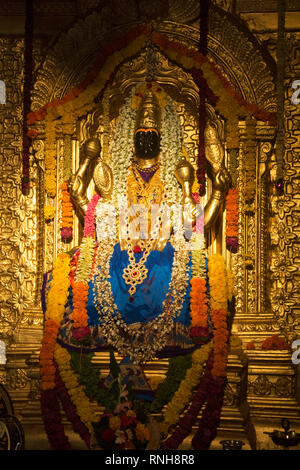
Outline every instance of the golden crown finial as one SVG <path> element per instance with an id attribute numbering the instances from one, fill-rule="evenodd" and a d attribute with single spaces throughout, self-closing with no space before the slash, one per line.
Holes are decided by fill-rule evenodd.
<path id="1" fill-rule="evenodd" d="M 145 90 L 142 101 L 137 112 L 136 124 L 135 129 L 136 130 L 144 128 L 152 128 L 160 131 L 161 119 L 161 110 L 156 95 L 150 87 Z"/>

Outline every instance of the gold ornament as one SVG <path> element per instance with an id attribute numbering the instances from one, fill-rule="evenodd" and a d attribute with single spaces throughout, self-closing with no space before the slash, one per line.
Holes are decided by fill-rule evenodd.
<path id="1" fill-rule="evenodd" d="M 151 128 L 155 129 L 159 131 L 161 124 L 161 110 L 156 96 L 151 89 L 147 89 L 144 95 L 141 103 L 137 113 L 135 130 L 146 128 Z"/>

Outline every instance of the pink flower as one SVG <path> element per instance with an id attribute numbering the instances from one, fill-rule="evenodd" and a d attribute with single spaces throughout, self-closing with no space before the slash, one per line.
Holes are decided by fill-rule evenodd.
<path id="1" fill-rule="evenodd" d="M 84 227 L 84 237 L 85 237 L 89 236 L 93 238 L 94 234 L 95 220 L 95 210 L 97 205 L 100 198 L 99 194 L 95 194 L 91 200 L 88 206 L 86 213 Z"/>
<path id="2" fill-rule="evenodd" d="M 83 339 L 88 337 L 91 333 L 91 331 L 89 327 L 81 327 L 79 328 L 74 328 L 73 331 L 73 337 L 78 341 L 82 340 Z"/>
<path id="3" fill-rule="evenodd" d="M 72 228 L 68 227 L 65 227 L 61 229 L 61 236 L 62 240 L 65 240 L 72 239 L 73 234 L 72 232 Z"/>

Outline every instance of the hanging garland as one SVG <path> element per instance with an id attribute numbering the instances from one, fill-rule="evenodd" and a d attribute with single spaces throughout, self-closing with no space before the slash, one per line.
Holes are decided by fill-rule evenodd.
<path id="1" fill-rule="evenodd" d="M 92 268 L 94 259 L 95 239 L 94 241 L 95 213 L 96 207 L 100 198 L 99 194 L 95 194 L 91 200 L 88 206 L 85 219 L 84 233 L 84 237 L 80 247 L 80 253 L 78 259 L 73 288 L 73 311 L 71 317 L 75 329 L 80 329 L 88 327 L 87 303 L 89 288 L 89 282 L 92 275 Z"/>
<path id="2" fill-rule="evenodd" d="M 239 190 L 236 188 L 230 188 L 226 196 L 226 248 L 230 251 L 234 253 L 238 250 L 238 239 L 239 219 L 238 221 L 239 215 L 238 207 L 239 199 Z"/>
<path id="3" fill-rule="evenodd" d="M 206 94 L 202 93 L 199 86 L 199 101 L 198 124 L 198 133 L 199 131 L 198 144 L 197 169 L 196 174 L 199 185 L 199 194 L 202 196 L 206 193 L 206 169 L 205 146 L 205 142 L 204 135 L 206 123 Z M 200 33 L 200 37 L 198 49 L 200 54 L 206 58 L 207 52 L 207 46 L 208 24 L 209 4 L 209 0 L 202 0 L 199 2 L 200 10 L 200 23 L 199 27 Z"/>
<path id="4" fill-rule="evenodd" d="M 61 230 L 61 238 L 63 242 L 67 243 L 71 241 L 73 237 L 73 206 L 70 195 L 68 187 L 68 182 L 72 175 L 72 142 L 70 134 L 65 134 L 64 139 L 64 149 L 63 172 L 63 182 L 61 186 L 61 220 L 60 224 Z"/>
<path id="5" fill-rule="evenodd" d="M 26 0 L 25 23 L 24 50 L 24 75 L 23 98 L 23 111 L 22 134 L 22 142 L 23 146 L 22 151 L 22 179 L 21 181 L 23 194 L 28 194 L 30 186 L 30 176 L 29 171 L 30 165 L 29 156 L 29 151 L 31 143 L 31 139 L 36 134 L 28 131 L 27 116 L 30 111 L 31 105 L 31 90 L 33 70 L 33 17 L 34 19 L 33 10 L 33 0 Z"/>

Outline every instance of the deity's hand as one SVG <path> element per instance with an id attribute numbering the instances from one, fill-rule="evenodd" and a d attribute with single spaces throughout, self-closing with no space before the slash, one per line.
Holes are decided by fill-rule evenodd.
<path id="1" fill-rule="evenodd" d="M 100 156 L 101 149 L 101 145 L 98 139 L 94 138 L 89 138 L 91 139 L 87 139 L 83 146 L 83 152 L 86 159 L 91 160 L 92 160 L 97 157 Z"/>
<path id="2" fill-rule="evenodd" d="M 183 192 L 183 202 L 187 203 L 188 201 L 193 202 L 192 193 L 192 187 L 194 180 L 194 169 L 192 165 L 183 157 L 182 157 L 175 171 L 175 175 L 180 184 L 181 184 Z"/>
<path id="3" fill-rule="evenodd" d="M 214 175 L 213 180 L 213 189 L 217 191 L 219 191 L 223 193 L 226 193 L 229 187 L 231 179 L 230 175 L 228 171 L 225 167 L 221 167 Z"/>
<path id="4" fill-rule="evenodd" d="M 184 217 L 185 223 L 190 223 L 193 225 L 195 224 L 197 215 L 197 210 L 196 203 L 192 195 L 192 187 L 194 180 L 194 169 L 192 165 L 183 157 L 182 157 L 175 171 L 175 175 L 182 187 L 183 193 L 183 201 L 182 201 L 184 209 Z"/>

